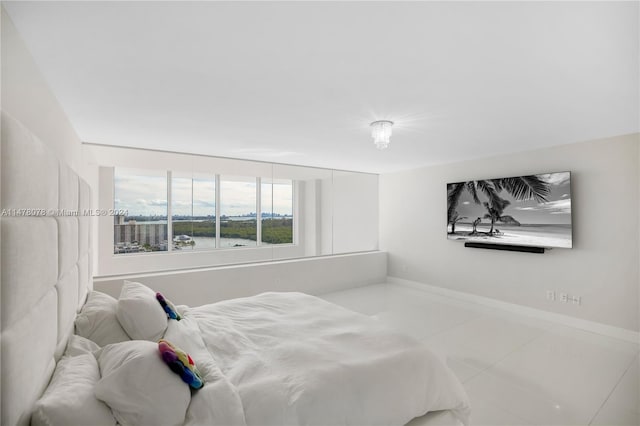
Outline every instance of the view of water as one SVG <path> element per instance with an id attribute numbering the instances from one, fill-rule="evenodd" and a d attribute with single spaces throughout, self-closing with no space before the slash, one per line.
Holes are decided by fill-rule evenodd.
<path id="1" fill-rule="evenodd" d="M 187 251 L 191 250 L 214 249 L 216 248 L 216 241 L 215 237 L 208 237 L 196 236 L 191 239 L 195 242 L 194 246 L 185 245 L 179 250 Z M 238 238 L 222 238 L 221 236 L 219 248 L 248 247 L 256 247 L 257 245 L 256 241 Z M 232 221 L 255 220 L 255 217 L 237 216 L 239 217 L 229 217 L 225 219 Z M 137 224 L 167 224 L 167 220 L 152 220 L 150 221 L 138 221 Z M 172 222 L 191 222 L 191 220 L 175 220 Z M 263 241 L 261 245 L 273 245 Z M 193 222 L 202 222 L 205 220 L 193 220 Z"/>
<path id="2" fill-rule="evenodd" d="M 232 238 L 220 238 L 220 248 L 229 247 L 237 247 L 241 246 L 254 247 L 256 246 L 256 241 L 246 239 Z M 193 248 L 194 250 L 207 249 L 211 249 L 215 248 L 215 237 L 192 237 L 195 244 Z M 191 250 L 189 246 L 182 248 L 182 250 Z M 263 242 L 262 245 L 271 245 L 271 244 Z"/>

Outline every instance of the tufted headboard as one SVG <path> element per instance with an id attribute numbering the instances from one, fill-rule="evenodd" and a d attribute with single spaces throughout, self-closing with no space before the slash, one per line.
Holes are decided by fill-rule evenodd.
<path id="1" fill-rule="evenodd" d="M 3 112 L 2 116 L 1 189 L 1 252 L 2 256 L 1 267 L 1 425 L 24 425 L 29 423 L 33 405 L 47 386 L 57 361 L 64 351 L 68 338 L 73 332 L 75 316 L 92 287 L 91 234 L 90 217 L 81 214 L 92 206 L 90 186 L 64 163 L 55 157 L 48 147 L 19 122 Z M 36 209 L 40 211 L 25 212 L 18 209 Z"/>

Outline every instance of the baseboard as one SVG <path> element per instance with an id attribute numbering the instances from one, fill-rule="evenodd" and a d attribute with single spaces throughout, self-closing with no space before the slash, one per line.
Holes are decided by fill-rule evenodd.
<path id="1" fill-rule="evenodd" d="M 592 321 L 577 318 L 566 315 L 550 312 L 472 294 L 435 286 L 414 281 L 393 277 L 387 277 L 387 283 L 402 285 L 413 288 L 447 297 L 502 310 L 555 323 L 626 341 L 638 344 L 640 341 L 640 333 L 635 331 L 612 326 Z"/>

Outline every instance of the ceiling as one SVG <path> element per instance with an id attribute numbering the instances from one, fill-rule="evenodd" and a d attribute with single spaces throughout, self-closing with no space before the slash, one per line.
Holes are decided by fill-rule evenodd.
<path id="1" fill-rule="evenodd" d="M 638 2 L 180 2 L 2 2 L 83 142 L 118 145 L 381 173 L 639 132 Z M 369 122 L 384 118 L 395 121 L 391 145 L 387 151 L 377 151 L 370 136 Z"/>

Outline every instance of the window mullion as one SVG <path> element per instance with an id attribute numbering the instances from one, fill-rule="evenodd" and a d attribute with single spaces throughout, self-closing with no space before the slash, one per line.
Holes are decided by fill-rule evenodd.
<path id="1" fill-rule="evenodd" d="M 256 239 L 257 246 L 261 246 L 262 234 L 262 220 L 261 207 L 262 205 L 261 200 L 262 196 L 261 191 L 261 178 L 256 176 L 256 218 L 257 222 Z"/>
<path id="2" fill-rule="evenodd" d="M 173 239 L 172 216 L 172 173 L 169 169 L 167 172 L 167 251 L 169 252 L 173 251 Z"/>
<path id="3" fill-rule="evenodd" d="M 220 184 L 220 175 L 216 173 L 215 178 L 215 237 L 215 247 L 220 249 L 220 201 L 221 197 L 220 190 L 221 185 Z"/>
<path id="4" fill-rule="evenodd" d="M 193 229 L 194 225 L 194 174 L 192 169 L 191 178 L 191 192 L 190 196 L 191 200 L 191 212 L 190 210 L 191 215 L 190 219 L 191 223 L 191 230 L 190 235 L 192 243 L 193 241 L 194 233 Z M 191 250 L 193 250 L 195 246 L 191 244 Z"/>
<path id="5" fill-rule="evenodd" d="M 299 196 L 300 187 L 297 181 L 291 180 L 292 204 L 291 208 L 292 218 L 292 235 L 291 244 L 299 244 L 298 234 L 299 236 L 299 224 L 298 220 L 300 213 L 298 200 Z"/>

